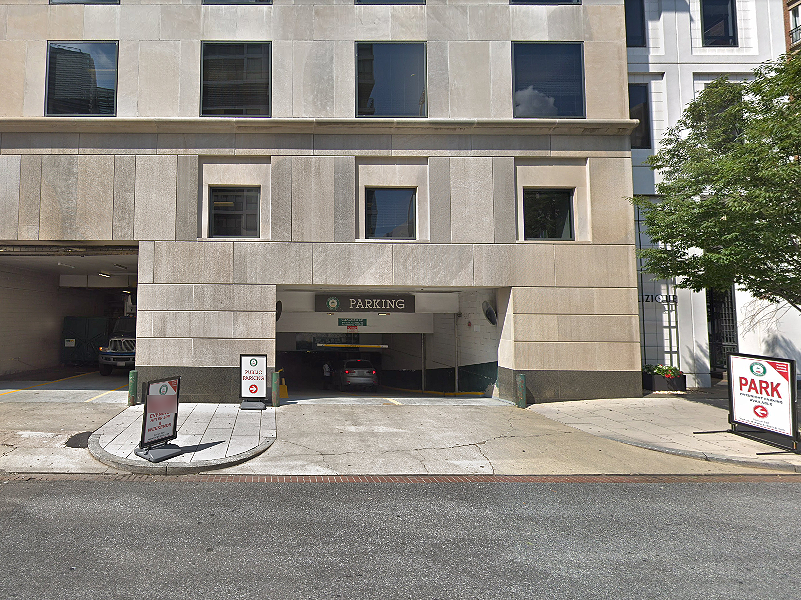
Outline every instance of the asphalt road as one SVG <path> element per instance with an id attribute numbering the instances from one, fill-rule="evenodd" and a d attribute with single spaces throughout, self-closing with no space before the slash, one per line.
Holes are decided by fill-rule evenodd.
<path id="1" fill-rule="evenodd" d="M 421 484 L 222 483 L 111 481 L 0 482 L 0 597 L 5 599 L 142 598 L 154 599 L 255 598 L 507 599 L 512 598 L 666 598 L 795 598 L 801 579 L 794 558 L 801 504 L 801 483 L 667 483 L 523 483 Z"/>

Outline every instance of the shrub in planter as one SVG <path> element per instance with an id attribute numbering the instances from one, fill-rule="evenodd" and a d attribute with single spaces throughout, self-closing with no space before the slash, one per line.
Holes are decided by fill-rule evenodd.
<path id="1" fill-rule="evenodd" d="M 683 372 L 676 367 L 667 365 L 644 365 L 642 372 L 642 380 L 643 388 L 652 391 L 686 391 L 686 377 Z"/>

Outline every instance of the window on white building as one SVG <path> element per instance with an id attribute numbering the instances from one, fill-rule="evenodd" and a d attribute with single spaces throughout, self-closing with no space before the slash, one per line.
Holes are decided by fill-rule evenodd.
<path id="1" fill-rule="evenodd" d="M 574 240 L 573 223 L 573 189 L 555 189 L 523 188 L 523 222 L 524 240 Z"/>
<path id="2" fill-rule="evenodd" d="M 646 24 L 645 17 L 644 0 L 625 0 L 626 43 L 628 47 L 646 47 Z"/>
<path id="3" fill-rule="evenodd" d="M 365 237 L 369 239 L 416 239 L 416 188 L 365 188 Z"/>
<path id="4" fill-rule="evenodd" d="M 210 202 L 209 227 L 209 237 L 259 237 L 259 209 L 260 187 L 212 187 L 209 191 Z"/>
<path id="5" fill-rule="evenodd" d="M 729 46 L 733 47 L 738 45 L 735 4 L 735 0 L 701 0 L 701 8 L 702 40 L 703 46 Z"/>
<path id="6" fill-rule="evenodd" d="M 585 117 L 584 98 L 583 53 L 581 43 L 537 43 L 513 43 L 513 87 L 514 117 L 552 118 L 561 117 Z"/>
<path id="7" fill-rule="evenodd" d="M 640 122 L 636 129 L 631 133 L 631 145 L 632 149 L 650 149 L 652 145 L 648 85 L 646 84 L 629 84 L 628 88 L 629 94 L 629 104 L 630 118 L 639 120 Z"/>
<path id="8" fill-rule="evenodd" d="M 203 42 L 202 47 L 201 104 L 200 116 L 237 116 L 270 117 L 270 75 L 271 63 L 269 42 Z"/>
<path id="9" fill-rule="evenodd" d="M 46 116 L 112 116 L 116 114 L 117 65 L 118 47 L 117 42 L 49 42 L 48 47 L 46 95 Z"/>
<path id="10" fill-rule="evenodd" d="M 427 117 L 426 78 L 426 43 L 356 43 L 357 71 L 357 117 Z"/>

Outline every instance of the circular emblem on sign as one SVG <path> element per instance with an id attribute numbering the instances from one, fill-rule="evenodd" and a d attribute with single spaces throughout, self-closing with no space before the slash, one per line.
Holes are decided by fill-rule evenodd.
<path id="1" fill-rule="evenodd" d="M 768 415 L 768 411 L 766 407 L 762 405 L 756 405 L 753 410 L 754 410 L 755 415 L 760 418 L 766 418 Z"/>
<path id="2" fill-rule="evenodd" d="M 334 296 L 327 298 L 326 302 L 327 308 L 333 311 L 335 311 L 339 309 L 340 303 L 338 298 Z"/>
<path id="3" fill-rule="evenodd" d="M 161 395 L 166 395 L 168 390 L 168 388 L 166 384 L 164 384 L 160 387 L 159 391 Z"/>
<path id="4" fill-rule="evenodd" d="M 251 358 L 250 360 L 250 364 L 252 367 L 256 367 L 258 363 L 257 359 L 255 358 Z"/>
<path id="5" fill-rule="evenodd" d="M 258 389 L 257 385 L 254 384 L 249 387 L 249 389 L 250 393 L 254 394 L 257 393 Z"/>
<path id="6" fill-rule="evenodd" d="M 762 363 L 757 362 L 750 364 L 750 370 L 756 377 L 761 377 L 765 375 L 767 371 L 766 367 Z"/>

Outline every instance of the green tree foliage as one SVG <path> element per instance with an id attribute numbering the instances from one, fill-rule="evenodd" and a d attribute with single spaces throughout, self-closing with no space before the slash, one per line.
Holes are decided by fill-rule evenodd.
<path id="1" fill-rule="evenodd" d="M 656 247 L 640 251 L 647 271 L 661 278 L 677 278 L 677 286 L 699 291 L 705 288 L 724 290 L 735 284 L 758 298 L 775 302 L 785 301 L 801 312 L 801 118 L 801 55 L 763 64 L 748 83 L 734 83 L 723 77 L 712 83 L 687 107 L 677 125 L 667 132 L 658 151 L 648 162 L 662 177 L 656 188 L 660 201 L 638 196 L 633 203 L 640 208 L 649 237 Z"/>

